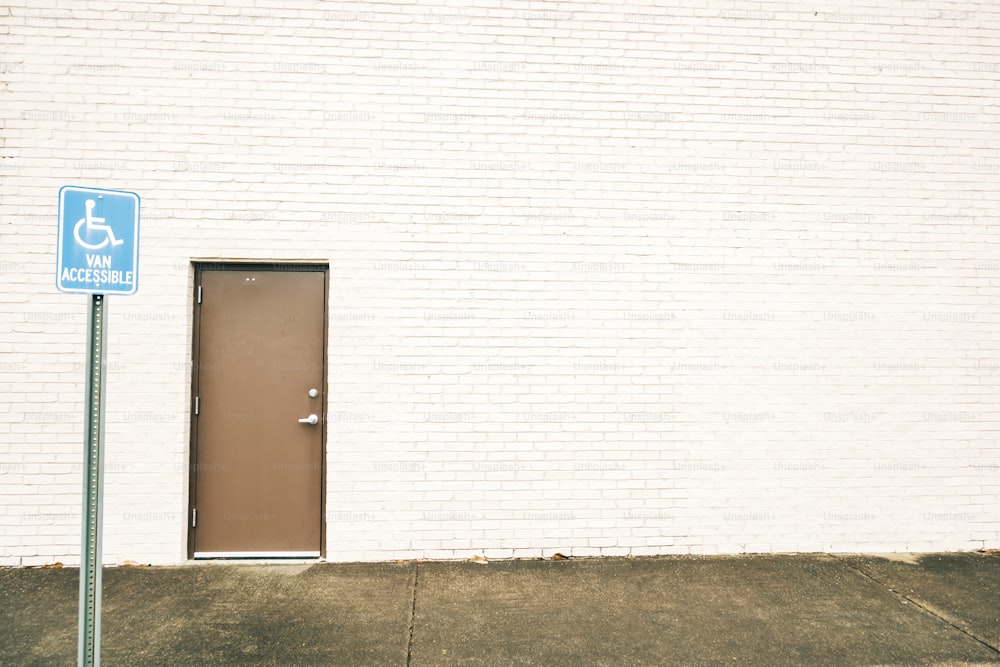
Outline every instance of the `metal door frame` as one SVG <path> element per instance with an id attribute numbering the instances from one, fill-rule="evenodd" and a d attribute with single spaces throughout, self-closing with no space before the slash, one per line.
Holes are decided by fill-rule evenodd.
<path id="1" fill-rule="evenodd" d="M 197 474 L 198 421 L 195 414 L 195 399 L 199 394 L 199 374 L 197 370 L 200 359 L 201 310 L 198 295 L 202 273 L 209 271 L 260 271 L 289 272 L 320 272 L 324 273 L 322 364 L 323 418 L 321 422 L 320 499 L 320 558 L 326 558 L 326 491 L 327 409 L 329 385 L 327 364 L 329 325 L 329 264 L 325 262 L 272 262 L 228 260 L 193 260 L 194 275 L 191 370 L 191 391 L 189 399 L 190 434 L 188 476 L 188 502 L 186 510 L 187 540 L 186 553 L 189 560 L 194 561 L 195 545 L 195 528 L 193 524 L 192 509 L 196 506 Z M 275 552 L 261 558 L 283 558 L 282 552 Z"/>

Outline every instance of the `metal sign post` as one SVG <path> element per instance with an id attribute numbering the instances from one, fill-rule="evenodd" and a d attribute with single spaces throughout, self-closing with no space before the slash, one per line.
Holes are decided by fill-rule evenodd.
<path id="1" fill-rule="evenodd" d="M 105 341 L 107 332 L 105 295 L 93 294 L 90 301 L 87 355 L 85 446 L 84 491 L 82 529 L 82 555 L 80 572 L 78 662 L 81 667 L 99 666 L 100 662 L 102 568 L 101 564 L 102 512 L 104 465 L 103 451 L 104 439 L 104 406 L 106 359 Z"/>
<path id="2" fill-rule="evenodd" d="M 106 371 L 106 342 L 107 332 L 106 300 L 108 294 L 130 295 L 137 291 L 138 277 L 139 196 L 132 192 L 65 185 L 59 192 L 56 286 L 62 292 L 90 294 L 87 352 L 82 533 L 79 596 L 78 664 L 82 667 L 100 666 L 102 567 L 102 518 L 104 467 L 104 406 Z"/>

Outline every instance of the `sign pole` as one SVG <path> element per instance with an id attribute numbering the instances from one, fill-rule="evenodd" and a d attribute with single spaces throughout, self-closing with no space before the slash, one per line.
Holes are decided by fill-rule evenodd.
<path id="1" fill-rule="evenodd" d="M 56 286 L 61 292 L 90 294 L 87 343 L 84 462 L 81 551 L 79 591 L 78 666 L 83 667 L 99 667 L 101 635 L 102 545 L 104 466 L 106 355 L 107 318 L 106 299 L 109 294 L 132 295 L 138 290 L 139 197 L 135 192 L 66 185 L 59 189 L 58 228 L 56 251 Z"/>
<path id="2" fill-rule="evenodd" d="M 104 408 L 106 365 L 106 295 L 93 293 L 90 298 L 87 355 L 85 423 L 83 505 L 79 606 L 78 665 L 82 667 L 99 667 L 100 661 L 102 571 L 101 566 L 102 509 L 104 468 L 103 450 L 104 440 Z"/>

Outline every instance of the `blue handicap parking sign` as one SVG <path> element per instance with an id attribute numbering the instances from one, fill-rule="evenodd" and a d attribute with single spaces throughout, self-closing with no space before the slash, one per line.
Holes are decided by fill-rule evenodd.
<path id="1" fill-rule="evenodd" d="M 129 295 L 137 292 L 138 280 L 139 196 L 132 192 L 72 186 L 63 186 L 59 192 L 59 219 L 57 249 L 57 288 L 64 292 L 76 293 Z"/>

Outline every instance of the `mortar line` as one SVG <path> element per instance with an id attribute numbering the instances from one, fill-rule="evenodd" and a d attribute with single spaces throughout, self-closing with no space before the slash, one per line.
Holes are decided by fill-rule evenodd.
<path id="1" fill-rule="evenodd" d="M 406 660 L 406 667 L 411 666 L 414 639 L 415 621 L 415 617 L 420 565 L 419 563 L 414 563 L 414 573 L 412 587 L 412 595 L 410 613 L 408 628 L 408 638 Z"/>
<path id="2" fill-rule="evenodd" d="M 994 646 L 971 632 L 948 620 L 920 602 L 919 598 L 910 596 L 891 588 L 885 583 L 863 569 L 848 562 L 836 554 L 830 554 L 845 565 L 884 589 L 898 598 L 902 598 L 925 613 L 965 635 L 1000 656 L 1000 648 Z"/>

